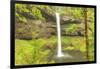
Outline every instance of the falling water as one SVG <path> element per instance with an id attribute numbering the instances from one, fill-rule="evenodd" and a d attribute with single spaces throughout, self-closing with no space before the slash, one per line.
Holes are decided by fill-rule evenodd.
<path id="1" fill-rule="evenodd" d="M 57 31 L 58 43 L 57 56 L 57 57 L 61 57 L 64 56 L 62 52 L 61 43 L 61 35 L 60 22 L 60 18 L 59 13 L 56 13 L 56 19 L 57 27 Z"/>
<path id="2" fill-rule="evenodd" d="M 57 31 L 58 43 L 57 53 L 57 57 L 63 57 L 72 58 L 72 56 L 70 56 L 67 52 L 66 55 L 63 54 L 61 46 L 61 32 L 60 21 L 60 17 L 59 13 L 56 13 L 56 19 L 57 27 Z"/>

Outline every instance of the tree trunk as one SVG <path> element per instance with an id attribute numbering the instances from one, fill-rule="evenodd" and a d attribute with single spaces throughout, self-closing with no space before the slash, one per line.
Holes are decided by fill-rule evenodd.
<path id="1" fill-rule="evenodd" d="M 89 59 L 89 43 L 88 34 L 88 30 L 87 17 L 87 8 L 84 8 L 83 10 L 84 14 L 84 18 L 85 28 L 85 32 L 86 44 L 86 54 L 88 61 Z"/>

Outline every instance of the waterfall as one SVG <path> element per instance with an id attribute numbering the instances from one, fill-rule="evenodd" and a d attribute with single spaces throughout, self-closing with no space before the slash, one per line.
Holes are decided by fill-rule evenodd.
<path id="1" fill-rule="evenodd" d="M 59 13 L 56 13 L 56 17 L 57 29 L 57 36 L 58 40 L 57 43 L 58 41 L 57 46 L 58 44 L 57 53 L 57 57 L 61 57 L 64 56 L 62 52 L 61 43 L 61 31 L 60 22 L 60 18 Z"/>
<path id="2" fill-rule="evenodd" d="M 64 55 L 62 51 L 62 49 L 61 45 L 62 47 L 61 42 L 61 32 L 60 21 L 60 17 L 59 13 L 56 13 L 56 17 L 57 29 L 57 39 L 58 37 L 57 46 L 58 44 L 57 49 L 57 57 L 61 57 L 72 58 L 72 56 L 67 53 Z"/>

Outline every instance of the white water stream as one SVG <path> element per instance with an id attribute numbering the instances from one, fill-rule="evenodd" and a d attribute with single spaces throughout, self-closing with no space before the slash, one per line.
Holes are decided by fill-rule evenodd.
<path id="1" fill-rule="evenodd" d="M 56 13 L 56 17 L 57 29 L 57 39 L 58 37 L 57 46 L 58 44 L 57 51 L 57 57 L 65 57 L 72 58 L 72 56 L 70 56 L 70 55 L 66 53 L 66 55 L 64 55 L 62 51 L 62 49 L 61 45 L 62 47 L 61 42 L 61 33 L 60 20 L 60 14 L 58 13 Z"/>
<path id="2" fill-rule="evenodd" d="M 61 31 L 60 22 L 60 18 L 59 13 L 56 13 L 56 17 L 57 29 L 57 33 L 58 43 L 57 56 L 57 57 L 61 57 L 64 56 L 62 52 L 61 43 Z"/>

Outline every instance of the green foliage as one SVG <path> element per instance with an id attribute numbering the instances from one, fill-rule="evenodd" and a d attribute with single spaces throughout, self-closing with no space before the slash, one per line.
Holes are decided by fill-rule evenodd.
<path id="1" fill-rule="evenodd" d="M 32 13 L 30 13 L 38 19 L 42 19 L 43 18 L 40 10 L 33 6 L 32 7 Z"/>
<path id="2" fill-rule="evenodd" d="M 49 13 L 48 15 L 52 16 L 53 13 L 58 12 L 63 16 L 65 15 L 69 17 L 72 17 L 72 19 L 79 19 L 83 23 L 82 26 L 72 23 L 74 24 L 67 24 L 66 22 L 66 25 L 64 29 L 65 33 L 71 33 L 76 32 L 77 29 L 85 27 L 84 26 L 84 21 L 83 8 L 71 7 L 63 7 L 42 5 L 38 5 L 21 4 L 16 4 L 15 7 L 16 25 L 16 32 L 14 33 L 18 33 L 15 36 L 27 38 L 31 37 L 32 39 L 27 40 L 25 39 L 20 40 L 22 39 L 16 37 L 15 44 L 15 64 L 21 65 L 26 64 L 45 64 L 56 63 L 56 61 L 52 58 L 54 57 L 57 50 L 57 34 L 55 34 L 56 30 L 55 28 L 48 29 L 47 26 L 48 24 L 52 25 L 55 23 L 51 21 L 49 24 L 48 20 L 47 22 L 45 16 L 47 16 L 47 14 L 46 13 L 44 17 L 43 14 L 40 9 L 44 10 Z M 63 51 L 67 51 L 68 50 L 73 52 L 74 50 L 79 51 L 85 54 L 87 53 L 86 50 L 86 43 L 85 45 L 86 40 L 84 36 L 80 37 L 81 36 L 72 36 L 74 37 L 67 36 L 63 36 L 62 34 L 61 38 L 62 46 Z M 89 57 L 90 57 L 89 61 L 93 61 L 94 59 L 94 14 L 94 10 L 90 8 L 89 7 L 87 13 L 88 30 L 89 46 Z M 50 35 L 50 37 L 47 37 L 48 35 Z M 86 55 L 83 56 L 86 58 Z M 53 32 L 52 34 L 49 32 Z M 37 20 L 37 22 L 34 21 Z M 56 9 L 58 8 L 59 10 Z M 62 29 L 62 24 L 61 27 Z M 45 37 L 46 37 L 47 38 L 43 38 Z M 50 18 L 49 16 L 48 18 Z M 82 31 L 84 31 L 83 29 Z"/>
<path id="3" fill-rule="evenodd" d="M 29 41 L 27 40 L 18 40 L 18 38 L 15 42 L 16 45 L 14 46 L 16 46 L 15 51 L 15 63 L 18 64 L 22 64 L 20 65 L 27 64 L 41 64 L 54 63 L 54 60 L 51 60 L 49 63 L 48 60 L 49 52 L 50 54 L 52 50 L 50 49 L 44 49 L 47 48 L 45 45 L 47 42 L 50 42 L 53 46 L 53 42 L 54 44 L 56 42 L 54 37 L 51 38 L 47 40 L 49 41 L 45 40 L 47 39 L 40 39 L 36 40 L 34 39 Z"/>
<path id="4" fill-rule="evenodd" d="M 24 22 L 27 22 L 27 19 L 25 18 L 30 17 L 30 16 L 37 19 L 43 19 L 41 12 L 38 8 L 36 8 L 34 5 L 27 5 L 27 4 L 17 4 L 15 5 L 15 11 L 17 12 L 15 14 L 17 19 L 18 19 L 18 21 L 20 21 L 20 22 L 24 23 Z M 28 14 L 26 15 L 26 14 Z M 26 17 L 26 16 L 28 16 Z"/>
<path id="5" fill-rule="evenodd" d="M 81 19 L 83 16 L 82 12 L 82 8 L 73 8 L 72 13 L 73 17 Z"/>
<path id="6" fill-rule="evenodd" d="M 17 39 L 15 43 L 16 43 L 15 54 L 16 55 L 15 62 L 17 64 L 23 64 L 21 65 L 26 64 L 44 64 L 55 63 L 55 60 L 52 59 L 50 62 L 48 58 L 50 55 L 51 54 L 55 53 L 53 51 L 57 52 L 55 51 L 55 47 L 58 47 L 55 45 L 53 45 L 57 43 L 56 38 L 55 36 L 52 37 L 48 39 L 42 39 L 44 38 L 40 39 L 36 39 L 38 40 L 34 39 L 29 41 L 27 40 L 19 40 Z M 86 49 L 85 50 L 86 45 L 85 47 L 85 42 L 84 38 L 74 37 L 75 38 L 71 37 L 62 37 L 62 44 L 66 44 L 64 45 L 62 45 L 64 51 L 65 50 L 78 50 L 84 53 L 85 53 Z M 72 44 L 73 45 L 68 45 L 68 44 Z M 49 47 L 47 46 L 50 45 Z"/>
<path id="7" fill-rule="evenodd" d="M 66 44 L 62 46 L 64 46 L 64 50 L 80 50 L 81 52 L 85 52 L 86 50 L 85 42 L 85 38 L 83 37 L 62 37 L 62 44 Z M 81 46 L 80 47 L 80 45 L 81 45 Z"/>
<path id="8" fill-rule="evenodd" d="M 75 32 L 78 27 L 78 25 L 76 24 L 72 24 L 68 25 L 65 29 L 66 33 L 69 32 L 70 33 Z"/>
<path id="9" fill-rule="evenodd" d="M 18 64 L 27 64 L 28 62 L 28 64 L 32 63 L 33 59 L 32 61 L 33 57 L 33 55 L 34 47 L 28 42 L 24 40 L 16 40 L 15 45 L 16 45 L 15 52 L 15 63 Z M 30 58 L 30 59 L 29 60 L 29 58 Z"/>
<path id="10" fill-rule="evenodd" d="M 19 22 L 20 20 L 23 24 L 23 22 L 27 22 L 26 18 L 20 13 L 25 12 L 29 12 L 26 8 L 25 10 L 25 6 L 20 4 L 16 4 L 15 7 L 16 14 L 15 12 L 16 19 L 17 17 Z"/>

